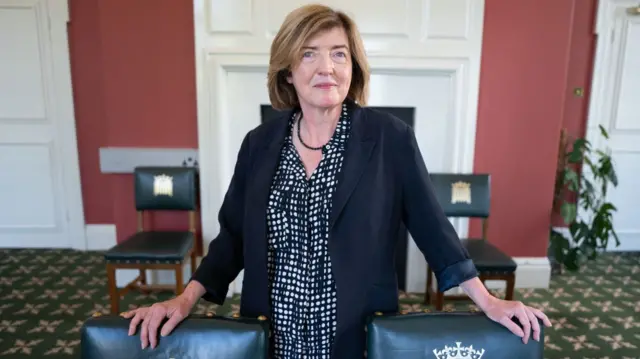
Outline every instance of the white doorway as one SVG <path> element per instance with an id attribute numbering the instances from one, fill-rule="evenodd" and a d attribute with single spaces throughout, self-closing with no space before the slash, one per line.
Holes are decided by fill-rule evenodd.
<path id="1" fill-rule="evenodd" d="M 615 240 L 610 238 L 609 249 L 613 251 L 640 251 L 640 227 L 638 203 L 640 203 L 640 191 L 637 187 L 637 181 L 640 176 L 640 114 L 637 105 L 640 94 L 640 6 L 637 0 L 601 0 L 599 4 L 596 30 L 598 35 L 598 40 L 594 70 L 594 79 L 587 128 L 587 137 L 596 147 L 609 150 L 617 170 L 619 186 L 610 190 L 608 198 L 618 209 L 614 214 L 614 227 L 621 242 L 619 247 L 615 247 Z M 599 124 L 609 131 L 610 139 L 604 142 L 599 134 Z"/>
<path id="2" fill-rule="evenodd" d="M 0 0 L 0 110 L 0 247 L 36 247 L 85 249 L 86 245 L 74 116 L 67 32 L 68 10 L 67 0 Z"/>

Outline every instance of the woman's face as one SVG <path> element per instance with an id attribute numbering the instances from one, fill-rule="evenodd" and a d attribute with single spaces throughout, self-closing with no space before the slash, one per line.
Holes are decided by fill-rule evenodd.
<path id="1" fill-rule="evenodd" d="M 348 46 L 349 41 L 343 28 L 336 28 L 319 34 L 308 42 L 302 49 L 298 65 L 293 70 L 287 81 L 295 86 L 302 107 L 328 108 L 341 105 L 348 93 L 350 87 L 352 74 L 352 62 Z"/>

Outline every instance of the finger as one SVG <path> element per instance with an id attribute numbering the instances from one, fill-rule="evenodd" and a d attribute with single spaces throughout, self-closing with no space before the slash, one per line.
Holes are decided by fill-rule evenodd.
<path id="1" fill-rule="evenodd" d="M 129 327 L 129 333 L 128 333 L 130 336 L 135 334 L 138 324 L 143 320 L 144 316 L 144 312 L 142 311 L 137 311 L 135 315 L 131 321 Z"/>
<path id="2" fill-rule="evenodd" d="M 506 327 L 508 329 L 514 334 L 522 338 L 524 334 L 521 328 L 507 316 L 503 316 L 499 321 L 499 323 Z"/>
<path id="3" fill-rule="evenodd" d="M 521 307 L 516 310 L 516 315 L 520 323 L 523 328 L 524 334 L 522 338 L 523 339 L 523 343 L 527 343 L 530 335 L 531 327 L 529 320 L 526 313 L 525 312 L 523 307 Z"/>
<path id="4" fill-rule="evenodd" d="M 525 311 L 529 320 L 530 321 L 533 333 L 533 337 L 536 341 L 540 341 L 540 326 L 538 320 L 538 319 L 533 313 L 529 307 L 525 308 Z"/>
<path id="5" fill-rule="evenodd" d="M 549 319 L 543 312 L 538 309 L 534 308 L 530 308 L 534 315 L 542 320 L 545 325 L 551 327 L 552 325 L 552 324 Z"/>
<path id="6" fill-rule="evenodd" d="M 130 310 L 132 311 L 127 311 L 120 313 L 120 317 L 121 316 L 125 318 L 129 318 L 136 314 L 136 310 Z"/>
<path id="7" fill-rule="evenodd" d="M 179 322 L 183 320 L 184 319 L 182 315 L 176 314 L 174 313 L 169 319 L 163 326 L 161 330 L 161 334 L 162 336 L 166 336 L 170 334 Z"/>
<path id="8" fill-rule="evenodd" d="M 152 310 L 146 314 L 141 324 L 140 338 L 141 342 L 141 348 L 144 349 L 148 346 L 148 328 L 149 322 L 153 314 Z"/>
<path id="9" fill-rule="evenodd" d="M 164 312 L 159 310 L 155 310 L 149 322 L 148 329 L 148 337 L 151 348 L 155 348 L 157 345 L 157 334 L 158 328 L 161 322 L 165 317 Z"/>

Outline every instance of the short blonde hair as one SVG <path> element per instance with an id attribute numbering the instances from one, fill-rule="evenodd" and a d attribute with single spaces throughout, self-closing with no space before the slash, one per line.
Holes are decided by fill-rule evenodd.
<path id="1" fill-rule="evenodd" d="M 298 96 L 293 85 L 287 82 L 287 78 L 293 68 L 299 64 L 302 48 L 308 40 L 319 33 L 341 27 L 347 34 L 352 61 L 352 79 L 348 93 L 346 97 L 362 106 L 367 105 L 370 71 L 363 43 L 355 22 L 345 13 L 323 5 L 311 4 L 296 9 L 287 15 L 272 43 L 270 53 L 270 60 L 268 72 L 268 87 L 269 97 L 273 108 L 280 110 L 296 108 L 299 104 Z"/>

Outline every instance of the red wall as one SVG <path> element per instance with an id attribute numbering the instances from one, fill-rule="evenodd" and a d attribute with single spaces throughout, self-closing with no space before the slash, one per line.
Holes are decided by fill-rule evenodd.
<path id="1" fill-rule="evenodd" d="M 133 200 L 133 185 L 130 175 L 105 175 L 100 173 L 98 148 L 108 146 L 168 147 L 186 147 L 197 148 L 197 131 L 193 15 L 192 1 L 158 0 L 71 0 L 69 31 L 83 195 L 86 220 L 88 224 L 116 223 L 119 241 L 136 230 L 136 215 Z M 152 224 L 163 228 L 187 226 L 186 216 L 165 213 L 154 215 Z"/>
<path id="2" fill-rule="evenodd" d="M 570 129 L 571 133 L 579 135 L 583 132 L 586 115 L 586 98 L 572 97 L 573 86 L 585 86 L 590 80 L 591 60 L 593 49 L 593 19 L 596 0 L 575 0 L 571 1 L 541 0 L 530 2 L 507 0 L 488 0 L 486 4 L 476 146 L 475 171 L 492 173 L 492 214 L 489 224 L 488 239 L 513 256 L 545 256 L 547 247 L 559 140 L 562 127 Z M 480 236 L 482 227 L 475 220 L 470 227 L 471 235 Z"/>
<path id="3" fill-rule="evenodd" d="M 475 167 L 477 172 L 490 172 L 493 176 L 492 218 L 488 238 L 513 256 L 544 256 L 546 251 L 557 147 L 561 127 L 566 124 L 574 131 L 582 131 L 586 99 L 570 98 L 570 89 L 588 80 L 593 40 L 590 34 L 595 0 L 575 0 L 571 1 L 541 0 L 530 2 L 507 0 L 487 0 L 486 5 Z M 154 0 L 70 0 L 71 21 L 69 26 L 83 192 L 87 223 L 116 223 L 119 241 L 135 230 L 132 181 L 129 175 L 104 175 L 99 172 L 98 149 L 105 146 L 197 147 L 193 18 L 192 1 Z M 183 225 L 184 218 L 166 214 L 156 222 L 168 226 Z M 471 233 L 480 234 L 478 223 L 471 223 Z"/>

